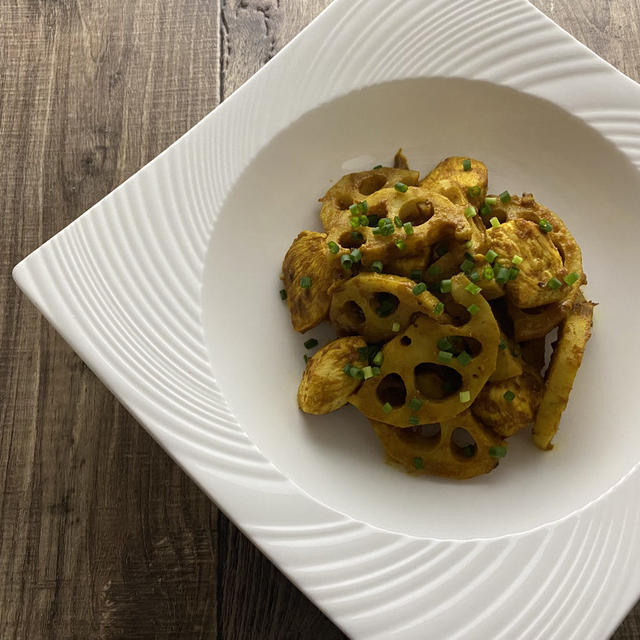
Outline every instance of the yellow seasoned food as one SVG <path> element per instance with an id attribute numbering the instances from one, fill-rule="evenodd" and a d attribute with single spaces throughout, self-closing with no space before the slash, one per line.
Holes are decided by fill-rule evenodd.
<path id="1" fill-rule="evenodd" d="M 327 319 L 338 335 L 308 359 L 298 390 L 298 405 L 303 412 L 323 415 L 350 404 L 368 418 L 390 462 L 412 474 L 464 479 L 492 471 L 507 451 L 504 439 L 533 426 L 533 442 L 542 450 L 550 449 L 591 332 L 593 303 L 586 301 L 581 288 L 586 284 L 580 247 L 560 217 L 526 193 L 519 197 L 506 192 L 488 196 L 488 169 L 480 160 L 458 156 L 443 159 L 422 180 L 399 149 L 391 167 L 379 167 L 340 178 L 321 200 L 320 220 L 325 232 L 302 231 L 288 250 L 282 266 L 283 291 L 295 330 L 305 332 Z M 549 366 L 545 372 L 545 346 L 559 329 Z M 311 338 L 304 346 L 312 350 L 318 341 Z"/>

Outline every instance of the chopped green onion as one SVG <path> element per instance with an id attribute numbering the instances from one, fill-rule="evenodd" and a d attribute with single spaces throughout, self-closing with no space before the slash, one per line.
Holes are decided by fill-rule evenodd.
<path id="1" fill-rule="evenodd" d="M 460 268 L 464 273 L 467 273 L 471 271 L 475 266 L 475 262 L 469 258 L 465 258 L 465 260 L 461 263 Z"/>
<path id="2" fill-rule="evenodd" d="M 383 263 L 380 261 L 376 261 L 372 262 L 371 267 L 372 271 L 376 272 L 377 273 L 382 273 L 383 269 Z"/>
<path id="3" fill-rule="evenodd" d="M 515 398 L 516 397 L 514 393 L 510 390 L 508 390 L 503 394 L 503 398 L 509 403 L 512 402 Z"/>
<path id="4" fill-rule="evenodd" d="M 356 216 L 359 215 L 360 209 L 359 204 L 355 203 L 349 206 L 349 210 L 352 216 Z"/>
<path id="5" fill-rule="evenodd" d="M 504 204 L 510 202 L 511 198 L 511 197 L 510 193 L 506 190 L 499 195 L 500 201 Z"/>
<path id="6" fill-rule="evenodd" d="M 364 380 L 367 380 L 373 377 L 373 373 L 372 368 L 371 366 L 366 366 L 362 369 L 364 377 Z"/>
<path id="7" fill-rule="evenodd" d="M 418 269 L 412 269 L 410 273 L 410 279 L 414 280 L 415 281 L 421 281 L 422 279 L 422 270 Z"/>
<path id="8" fill-rule="evenodd" d="M 517 266 L 521 265 L 523 261 L 523 258 L 518 255 L 514 255 L 512 259 L 512 263 Z"/>
<path id="9" fill-rule="evenodd" d="M 343 254 L 341 257 L 341 264 L 344 269 L 350 269 L 352 266 L 353 262 L 351 256 L 347 254 Z"/>
<path id="10" fill-rule="evenodd" d="M 343 371 L 346 375 L 350 375 L 350 370 L 352 366 L 350 363 L 348 363 L 344 366 Z"/>
<path id="11" fill-rule="evenodd" d="M 361 215 L 359 218 L 360 226 L 366 227 L 369 223 L 369 219 L 367 215 Z"/>
<path id="12" fill-rule="evenodd" d="M 448 247 L 445 245 L 440 245 L 435 249 L 435 253 L 440 257 L 446 255 L 449 251 Z"/>
<path id="13" fill-rule="evenodd" d="M 501 227 L 500 222 L 497 217 L 493 216 L 489 221 L 492 227 L 494 228 Z"/>
<path id="14" fill-rule="evenodd" d="M 424 462 L 422 458 L 420 457 L 415 457 L 413 460 L 414 467 L 419 470 L 425 469 L 424 468 Z"/>
<path id="15" fill-rule="evenodd" d="M 491 265 L 494 261 L 498 256 L 498 255 L 494 250 L 490 249 L 485 255 L 485 258 Z"/>
<path id="16" fill-rule="evenodd" d="M 311 277 L 307 276 L 303 276 L 300 280 L 300 287 L 304 289 L 308 289 L 312 286 L 312 281 Z"/>
<path id="17" fill-rule="evenodd" d="M 311 338 L 304 342 L 305 349 L 311 349 L 317 346 L 318 344 L 318 340 L 314 338 Z"/>
<path id="18" fill-rule="evenodd" d="M 477 283 L 480 279 L 481 278 L 480 274 L 477 270 L 473 270 L 469 276 L 469 278 L 472 282 Z"/>
<path id="19" fill-rule="evenodd" d="M 487 204 L 486 203 L 481 206 L 480 210 L 480 214 L 484 217 L 485 217 L 491 214 L 491 207 Z"/>
<path id="20" fill-rule="evenodd" d="M 446 363 L 452 362 L 451 361 L 453 357 L 453 354 L 447 351 L 443 351 L 441 350 L 438 354 L 437 358 L 439 362 Z"/>
<path id="21" fill-rule="evenodd" d="M 498 346 L 500 350 L 504 350 L 507 348 L 507 344 L 506 343 L 502 338 Z"/>
<path id="22" fill-rule="evenodd" d="M 489 449 L 489 456 L 495 458 L 501 458 L 506 456 L 507 452 L 506 448 L 502 446 L 491 446 Z"/>
<path id="23" fill-rule="evenodd" d="M 471 218 L 476 217 L 477 213 L 476 209 L 472 206 L 470 205 L 465 208 L 464 213 L 467 218 Z"/>
<path id="24" fill-rule="evenodd" d="M 486 197 L 485 199 L 485 203 L 490 206 L 492 207 L 496 205 L 497 203 L 497 198 L 495 197 Z"/>
<path id="25" fill-rule="evenodd" d="M 369 359 L 369 348 L 370 347 L 366 346 L 365 347 L 361 347 L 357 349 L 357 350 L 360 360 L 364 361 L 368 361 Z"/>
<path id="26" fill-rule="evenodd" d="M 379 367 L 383 364 L 384 358 L 383 353 L 380 349 L 375 355 L 372 360 L 372 364 Z"/>
<path id="27" fill-rule="evenodd" d="M 439 350 L 446 351 L 450 351 L 454 348 L 452 344 L 447 337 L 442 337 L 437 340 L 437 345 Z"/>
<path id="28" fill-rule="evenodd" d="M 467 192 L 469 197 L 474 198 L 478 197 L 481 193 L 482 190 L 480 186 L 476 185 L 469 188 Z"/>
<path id="29" fill-rule="evenodd" d="M 465 158 L 467 159 L 464 159 L 462 164 L 463 168 L 463 170 L 467 172 L 471 170 L 472 166 L 471 164 L 471 160 L 469 158 Z"/>
<path id="30" fill-rule="evenodd" d="M 509 269 L 505 267 L 500 266 L 495 277 L 496 282 L 500 284 L 506 283 L 509 279 Z"/>
<path id="31" fill-rule="evenodd" d="M 410 400 L 409 404 L 409 408 L 413 411 L 417 411 L 422 407 L 423 403 L 423 401 L 418 398 L 415 397 Z"/>
<path id="32" fill-rule="evenodd" d="M 486 266 L 483 271 L 483 277 L 487 280 L 492 280 L 494 277 L 494 271 L 492 267 L 490 266 Z"/>
<path id="33" fill-rule="evenodd" d="M 414 295 L 419 295 L 423 293 L 427 290 L 427 286 L 424 282 L 420 282 L 414 286 L 412 290 Z"/>
<path id="34" fill-rule="evenodd" d="M 442 302 L 438 302 L 434 307 L 433 311 L 435 315 L 441 315 L 444 310 L 444 305 Z"/>
<path id="35" fill-rule="evenodd" d="M 443 293 L 447 293 L 451 292 L 451 279 L 445 279 L 440 282 L 440 291 Z"/>
<path id="36" fill-rule="evenodd" d="M 361 261 L 362 255 L 361 249 L 357 248 L 355 248 L 351 250 L 350 255 L 353 262 L 353 263 L 357 263 Z"/>
<path id="37" fill-rule="evenodd" d="M 379 164 L 375 166 L 374 165 L 373 170 L 377 170 L 382 168 L 383 165 Z"/>
<path id="38" fill-rule="evenodd" d="M 395 216 L 393 220 L 394 223 L 397 228 L 401 228 L 403 225 L 403 223 L 400 217 L 399 216 Z"/>
<path id="39" fill-rule="evenodd" d="M 369 208 L 368 203 L 366 200 L 365 201 L 361 201 L 359 204 L 360 210 L 361 213 L 366 214 Z"/>
<path id="40" fill-rule="evenodd" d="M 403 250 L 406 248 L 406 244 L 403 240 L 399 239 L 395 243 L 398 249 L 402 251 Z"/>
<path id="41" fill-rule="evenodd" d="M 469 240 L 465 242 L 464 246 L 469 249 L 470 248 L 472 247 L 472 242 L 473 241 Z"/>
<path id="42" fill-rule="evenodd" d="M 411 222 L 407 222 L 403 224 L 403 228 L 406 234 L 406 235 L 410 235 L 414 234 L 414 231 L 413 226 Z"/>
<path id="43" fill-rule="evenodd" d="M 480 308 L 475 303 L 467 307 L 467 311 L 473 316 L 477 314 L 479 312 Z"/>
<path id="44" fill-rule="evenodd" d="M 352 377 L 360 380 L 364 379 L 364 374 L 362 369 L 354 366 L 351 366 L 349 374 Z"/>
<path id="45" fill-rule="evenodd" d="M 401 182 L 397 182 L 394 186 L 395 190 L 401 193 L 403 193 L 407 192 L 408 188 L 409 187 L 405 184 Z"/>
<path id="46" fill-rule="evenodd" d="M 389 414 L 392 410 L 393 409 L 392 405 L 388 402 L 386 402 L 383 406 L 382 408 L 384 413 L 387 414 Z"/>
<path id="47" fill-rule="evenodd" d="M 287 298 L 287 293 L 285 289 L 281 289 L 279 292 L 281 300 L 286 300 Z"/>
<path id="48" fill-rule="evenodd" d="M 440 274 L 441 269 L 440 268 L 437 264 L 432 264 L 428 269 L 427 271 L 428 275 L 432 276 L 436 276 Z"/>
<path id="49" fill-rule="evenodd" d="M 372 367 L 373 375 L 375 376 L 380 375 L 381 372 L 380 367 L 376 366 L 374 366 Z"/>
<path id="50" fill-rule="evenodd" d="M 540 228 L 543 232 L 548 233 L 553 231 L 553 227 L 551 223 L 545 219 L 541 219 L 539 222 L 539 226 Z"/>
<path id="51" fill-rule="evenodd" d="M 394 322 L 392 325 L 392 332 L 396 333 L 400 331 L 400 325 L 398 322 Z"/>
<path id="52" fill-rule="evenodd" d="M 467 391 L 461 391 L 459 394 L 459 399 L 461 403 L 465 403 L 470 401 L 471 396 L 470 391 L 466 390 Z"/>
<path id="53" fill-rule="evenodd" d="M 580 279 L 580 276 L 575 272 L 573 272 L 564 277 L 564 282 L 569 286 L 571 286 Z"/>
<path id="54" fill-rule="evenodd" d="M 331 254 L 337 254 L 339 250 L 339 246 L 336 242 L 332 241 L 331 241 L 329 242 L 328 243 L 328 247 Z"/>
<path id="55" fill-rule="evenodd" d="M 466 284 L 465 290 L 472 294 L 473 295 L 477 295 L 481 290 L 481 288 L 472 282 L 470 282 L 467 286 Z"/>
<path id="56" fill-rule="evenodd" d="M 554 277 L 548 281 L 547 286 L 552 289 L 555 290 L 559 289 L 562 285 L 562 283 L 558 278 Z"/>
<path id="57" fill-rule="evenodd" d="M 415 426 L 419 425 L 419 418 L 416 416 L 412 416 L 414 415 L 410 416 L 408 421 L 410 426 Z"/>
<path id="58" fill-rule="evenodd" d="M 472 361 L 472 357 L 466 351 L 462 351 L 456 358 L 459 363 L 464 367 L 465 367 Z"/>
<path id="59" fill-rule="evenodd" d="M 359 228 L 361 226 L 360 223 L 360 217 L 358 216 L 353 216 L 355 217 L 351 217 L 350 222 L 352 228 L 355 229 Z"/>
<path id="60" fill-rule="evenodd" d="M 515 280 L 517 277 L 519 273 L 519 269 L 516 267 L 511 267 L 509 270 L 509 280 Z"/>

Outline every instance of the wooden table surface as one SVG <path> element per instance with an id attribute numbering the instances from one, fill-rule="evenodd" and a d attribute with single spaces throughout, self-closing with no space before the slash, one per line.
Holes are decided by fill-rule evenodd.
<path id="1" fill-rule="evenodd" d="M 139 426 L 16 289 L 10 277 L 10 268 L 168 146 L 263 65 L 326 5 L 330 0 L 1 0 L 0 13 L 0 639 L 103 638 L 333 639 L 345 637 L 245 539 Z M 636 80 L 640 80 L 640 0 L 534 0 L 535 4 L 587 45 Z M 616 632 L 615 640 L 640 639 L 640 605 Z"/>

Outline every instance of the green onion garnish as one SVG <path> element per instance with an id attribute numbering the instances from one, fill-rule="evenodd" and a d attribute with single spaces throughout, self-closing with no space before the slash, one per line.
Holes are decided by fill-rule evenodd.
<path id="1" fill-rule="evenodd" d="M 445 363 L 449 363 L 452 359 L 453 358 L 453 354 L 447 351 L 443 351 L 441 350 L 438 354 L 437 358 L 439 362 Z"/>
<path id="2" fill-rule="evenodd" d="M 286 300 L 287 298 L 287 293 L 285 289 L 281 289 L 279 292 L 281 300 Z"/>
<path id="3" fill-rule="evenodd" d="M 474 198 L 478 197 L 481 193 L 482 190 L 480 186 L 476 185 L 469 188 L 467 192 L 469 197 Z"/>
<path id="4" fill-rule="evenodd" d="M 384 413 L 387 414 L 389 414 L 392 410 L 393 409 L 392 405 L 388 402 L 386 402 L 383 406 L 382 408 Z"/>
<path id="5" fill-rule="evenodd" d="M 500 227 L 500 222 L 497 217 L 493 216 L 489 221 L 492 227 L 495 228 Z"/>
<path id="6" fill-rule="evenodd" d="M 360 227 L 360 217 L 358 216 L 352 216 L 350 220 L 351 228 L 356 229 Z"/>
<path id="7" fill-rule="evenodd" d="M 392 328 L 391 328 L 394 333 L 396 333 L 400 331 L 400 325 L 397 321 L 392 324 Z"/>
<path id="8" fill-rule="evenodd" d="M 466 367 L 472 360 L 470 354 L 465 351 L 462 351 L 456 358 L 459 363 L 464 367 Z"/>
<path id="9" fill-rule="evenodd" d="M 440 282 L 440 291 L 443 293 L 447 293 L 451 292 L 451 286 L 452 288 L 451 279 L 445 279 Z"/>
<path id="10" fill-rule="evenodd" d="M 404 251 L 406 247 L 406 243 L 403 240 L 399 239 L 395 243 L 398 249 L 402 251 L 403 249 Z"/>
<path id="11" fill-rule="evenodd" d="M 442 337 L 437 340 L 437 345 L 439 350 L 446 351 L 450 351 L 454 348 L 452 344 L 447 337 Z"/>
<path id="12" fill-rule="evenodd" d="M 434 309 L 433 311 L 435 315 L 440 315 L 444 310 L 444 305 L 442 302 L 438 302 L 434 307 Z"/>
<path id="13" fill-rule="evenodd" d="M 509 280 L 515 280 L 517 277 L 519 273 L 519 269 L 516 267 L 511 267 L 509 270 Z"/>
<path id="14" fill-rule="evenodd" d="M 503 398 L 509 403 L 512 402 L 515 398 L 516 397 L 514 393 L 510 390 L 508 390 L 503 394 Z"/>
<path id="15" fill-rule="evenodd" d="M 360 226 L 366 227 L 369 223 L 369 219 L 367 215 L 361 215 L 359 218 Z"/>
<path id="16" fill-rule="evenodd" d="M 473 295 L 477 295 L 481 290 L 481 288 L 472 282 L 470 282 L 467 286 L 466 284 L 465 290 L 472 294 Z"/>
<path id="17" fill-rule="evenodd" d="M 562 283 L 558 278 L 554 277 L 548 281 L 547 286 L 552 289 L 555 290 L 559 289 L 562 285 Z"/>
<path id="18" fill-rule="evenodd" d="M 352 266 L 353 262 L 351 256 L 347 254 L 343 254 L 341 257 L 341 264 L 344 269 L 350 269 Z"/>
<path id="19" fill-rule="evenodd" d="M 357 248 L 355 248 L 351 250 L 350 254 L 351 260 L 352 258 L 353 263 L 357 263 L 361 261 L 362 255 L 361 249 Z"/>
<path id="20" fill-rule="evenodd" d="M 415 397 L 410 400 L 409 404 L 409 408 L 413 411 L 417 411 L 422 407 L 423 403 L 423 401 L 418 398 Z"/>
<path id="21" fill-rule="evenodd" d="M 412 269 L 410 273 L 410 279 L 414 280 L 415 281 L 421 281 L 422 279 L 422 271 L 419 269 Z"/>
<path id="22" fill-rule="evenodd" d="M 373 375 L 375 376 L 380 375 L 381 372 L 380 367 L 376 366 L 374 366 L 372 367 Z"/>
<path id="23" fill-rule="evenodd" d="M 359 215 L 360 208 L 358 204 L 356 203 L 353 204 L 349 206 L 349 210 L 352 216 L 356 216 Z"/>
<path id="24" fill-rule="evenodd" d="M 571 286 L 580 279 L 580 276 L 575 272 L 573 272 L 564 277 L 564 282 L 569 286 Z"/>
<path id="25" fill-rule="evenodd" d="M 500 266 L 495 277 L 496 283 L 502 284 L 506 283 L 510 279 L 509 269 L 505 267 Z"/>
<path id="26" fill-rule="evenodd" d="M 304 289 L 308 289 L 312 286 L 312 281 L 311 277 L 307 276 L 303 276 L 300 280 L 300 287 Z"/>
<path id="27" fill-rule="evenodd" d="M 407 222 L 403 224 L 403 228 L 407 236 L 408 235 L 412 235 L 414 232 L 413 226 L 411 222 Z"/>
<path id="28" fill-rule="evenodd" d="M 349 375 L 354 378 L 359 379 L 364 379 L 364 374 L 362 369 L 354 366 L 350 367 Z"/>
<path id="29" fill-rule="evenodd" d="M 311 349 L 317 346 L 318 344 L 318 340 L 314 338 L 311 338 L 304 342 L 305 349 Z"/>
<path id="30" fill-rule="evenodd" d="M 424 462 L 422 458 L 420 457 L 415 457 L 413 460 L 413 464 L 415 468 L 420 470 L 425 468 L 424 467 Z"/>
<path id="31" fill-rule="evenodd" d="M 380 261 L 376 261 L 372 262 L 371 267 L 372 271 L 376 272 L 377 273 L 382 273 L 383 269 L 383 263 Z"/>
<path id="32" fill-rule="evenodd" d="M 502 338 L 498 346 L 500 350 L 504 350 L 507 348 L 507 344 L 506 343 Z"/>
<path id="33" fill-rule="evenodd" d="M 420 282 L 414 286 L 412 290 L 414 295 L 419 295 L 423 293 L 427 290 L 427 286 L 424 282 Z"/>
<path id="34" fill-rule="evenodd" d="M 373 373 L 372 368 L 371 366 L 365 366 L 362 370 L 364 376 L 364 380 L 367 380 L 373 377 Z"/>
<path id="35" fill-rule="evenodd" d="M 491 446 L 489 449 L 489 453 L 490 457 L 499 458 L 505 457 L 507 453 L 507 451 L 505 447 L 499 446 Z"/>
<path id="36" fill-rule="evenodd" d="M 471 396 L 470 391 L 466 390 L 467 391 L 461 391 L 459 394 L 459 399 L 461 403 L 465 403 L 470 401 Z"/>
<path id="37" fill-rule="evenodd" d="M 539 222 L 539 226 L 542 231 L 546 233 L 551 232 L 553 231 L 553 227 L 551 223 L 545 219 L 541 219 Z"/>
<path id="38" fill-rule="evenodd" d="M 373 170 L 377 170 L 382 168 L 383 165 L 379 164 L 375 166 L 374 165 Z"/>
<path id="39" fill-rule="evenodd" d="M 384 358 L 383 353 L 380 349 L 375 355 L 372 360 L 372 364 L 378 367 L 379 367 L 383 364 Z"/>
<path id="40" fill-rule="evenodd" d="M 333 241 L 329 241 L 328 243 L 328 247 L 331 254 L 337 254 L 339 250 L 339 245 Z"/>
<path id="41" fill-rule="evenodd" d="M 523 261 L 523 258 L 518 255 L 514 255 L 512 259 L 512 263 L 517 266 L 521 265 Z"/>
<path id="42" fill-rule="evenodd" d="M 432 264 L 428 269 L 427 271 L 428 275 L 432 276 L 436 276 L 440 274 L 440 267 L 436 264 Z"/>
<path id="43" fill-rule="evenodd" d="M 476 217 L 477 213 L 476 209 L 472 206 L 470 205 L 465 208 L 464 213 L 467 218 L 471 218 Z"/>
<path id="44" fill-rule="evenodd" d="M 365 201 L 361 201 L 359 204 L 360 210 L 361 213 L 365 214 L 367 213 L 369 208 L 368 203 L 366 200 Z"/>
<path id="45" fill-rule="evenodd" d="M 486 197 L 485 199 L 485 203 L 490 206 L 492 207 L 496 205 L 497 203 L 497 198 L 495 197 Z"/>
<path id="46" fill-rule="evenodd" d="M 483 277 L 487 280 L 492 280 L 494 276 L 494 271 L 492 267 L 490 266 L 486 266 L 483 271 Z"/>
<path id="47" fill-rule="evenodd" d="M 401 218 L 399 216 L 395 216 L 393 219 L 393 221 L 395 225 L 397 228 L 401 228 L 403 225 Z"/>
<path id="48" fill-rule="evenodd" d="M 405 184 L 401 182 L 397 182 L 394 186 L 395 190 L 401 193 L 403 193 L 407 192 L 408 188 L 409 187 Z"/>
<path id="49" fill-rule="evenodd" d="M 469 276 L 469 278 L 472 282 L 476 283 L 480 280 L 481 276 L 479 272 L 477 270 L 473 270 Z"/>
<path id="50" fill-rule="evenodd" d="M 479 312 L 480 308 L 475 303 L 467 307 L 467 311 L 473 316 L 477 314 Z"/>
<path id="51" fill-rule="evenodd" d="M 346 375 L 350 375 L 350 371 L 352 366 L 350 363 L 348 363 L 344 366 L 343 371 Z"/>
<path id="52" fill-rule="evenodd" d="M 469 158 L 465 158 L 467 159 L 464 159 L 462 164 L 463 168 L 463 170 L 467 172 L 471 170 L 472 166 L 471 165 L 471 161 Z"/>
<path id="53" fill-rule="evenodd" d="M 485 255 L 485 258 L 491 265 L 494 261 L 498 256 L 498 255 L 494 250 L 490 249 Z"/>
<path id="54" fill-rule="evenodd" d="M 459 269 L 465 273 L 471 272 L 470 271 L 475 267 L 475 263 L 474 261 L 469 259 L 470 258 L 465 258 L 465 259 L 461 264 Z"/>
<path id="55" fill-rule="evenodd" d="M 484 203 L 481 207 L 480 210 L 480 214 L 484 217 L 485 217 L 491 214 L 491 208 L 488 204 Z"/>
<path id="56" fill-rule="evenodd" d="M 415 426 L 419 425 L 419 418 L 416 416 L 412 416 L 414 415 L 410 416 L 408 421 L 410 426 Z"/>
<path id="57" fill-rule="evenodd" d="M 504 204 L 510 202 L 511 198 L 511 197 L 510 193 L 506 190 L 499 195 L 500 201 Z"/>

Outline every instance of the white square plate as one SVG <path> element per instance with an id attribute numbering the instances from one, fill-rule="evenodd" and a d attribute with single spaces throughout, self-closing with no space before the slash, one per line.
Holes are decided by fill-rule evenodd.
<path id="1" fill-rule="evenodd" d="M 586 49 L 524 0 L 337 0 L 257 75 L 170 148 L 16 267 L 15 281 L 68 342 L 141 423 L 256 544 L 348 634 L 358 638 L 606 638 L 640 594 L 639 516 L 640 396 L 634 386 L 639 350 L 634 330 L 640 307 L 635 283 L 640 155 L 640 87 Z M 401 145 L 415 168 L 425 171 L 446 155 L 476 156 L 488 165 L 493 190 L 529 191 L 564 218 L 582 246 L 591 297 L 600 302 L 591 341 L 552 454 L 537 453 L 525 438 L 513 439 L 508 458 L 492 475 L 463 483 L 405 476 L 384 465 L 382 453 L 365 420 L 349 409 L 323 419 L 300 415 L 296 405 L 303 341 L 290 327 L 287 311 L 278 298 L 280 261 L 300 229 L 317 227 L 317 199 L 340 174 L 384 162 Z"/>

